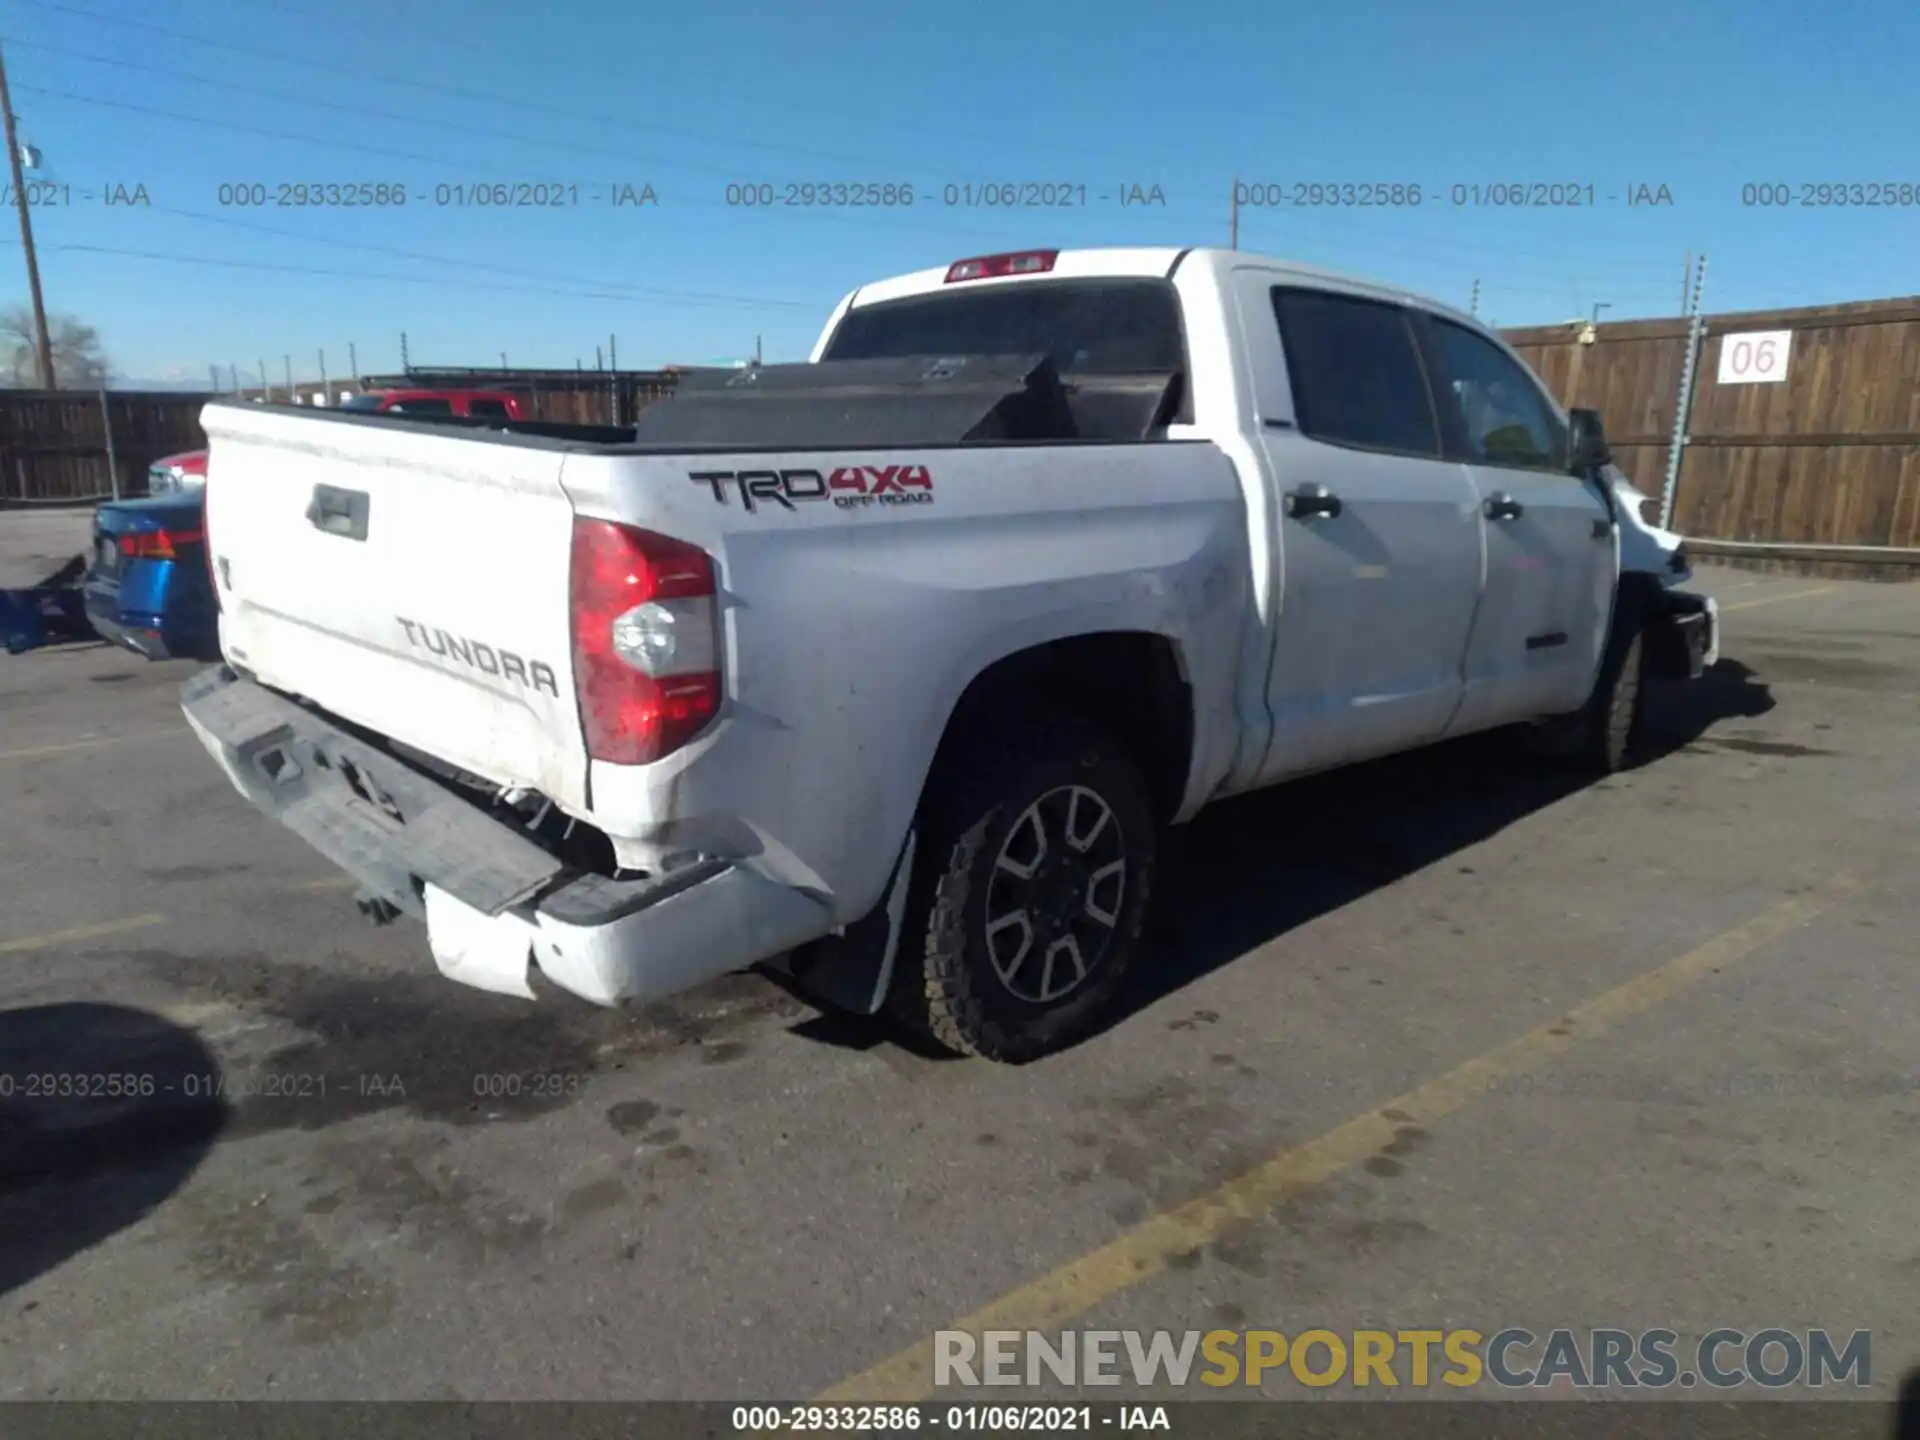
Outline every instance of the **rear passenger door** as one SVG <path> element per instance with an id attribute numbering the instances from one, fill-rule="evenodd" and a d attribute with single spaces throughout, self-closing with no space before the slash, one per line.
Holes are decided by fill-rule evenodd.
<path id="1" fill-rule="evenodd" d="M 1442 407 L 1448 450 L 1465 464 L 1474 484 L 1485 534 L 1486 587 L 1467 652 L 1462 705 L 1449 730 L 1454 733 L 1579 708 L 1595 677 L 1611 614 L 1615 569 L 1615 540 L 1610 509 L 1594 485 L 1569 469 L 1568 425 L 1528 368 L 1493 340 L 1462 323 L 1423 314 L 1421 321 Z"/>
<path id="2" fill-rule="evenodd" d="M 1280 505 L 1281 602 L 1267 689 L 1274 732 L 1261 778 L 1271 780 L 1417 745 L 1440 735 L 1460 698 L 1462 662 L 1480 589 L 1481 539 L 1476 493 L 1461 464 L 1446 458 L 1438 411 L 1411 316 L 1399 305 L 1338 289 L 1305 288 L 1256 271 L 1243 273 L 1239 298 L 1264 459 Z"/>

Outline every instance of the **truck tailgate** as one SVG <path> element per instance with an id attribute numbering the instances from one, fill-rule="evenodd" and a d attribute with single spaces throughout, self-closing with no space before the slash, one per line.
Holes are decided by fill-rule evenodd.
<path id="1" fill-rule="evenodd" d="M 573 508 L 562 485 L 563 451 L 501 442 L 499 436 L 428 424 L 213 403 L 202 414 L 211 447 L 206 523 L 220 588 L 222 646 L 227 658 L 275 689 L 308 698 L 330 712 L 502 785 L 534 788 L 568 810 L 586 811 L 587 759 L 572 676 L 569 585 Z"/>

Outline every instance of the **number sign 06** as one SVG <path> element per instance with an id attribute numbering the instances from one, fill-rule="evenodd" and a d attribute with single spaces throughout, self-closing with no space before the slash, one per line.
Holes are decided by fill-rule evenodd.
<path id="1" fill-rule="evenodd" d="M 1786 378 L 1793 331 L 1771 331 L 1724 335 L 1720 342 L 1718 383 L 1725 384 L 1779 382 Z"/>

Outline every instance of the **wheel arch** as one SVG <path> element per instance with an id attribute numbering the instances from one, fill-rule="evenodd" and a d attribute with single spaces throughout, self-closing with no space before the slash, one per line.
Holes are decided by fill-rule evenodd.
<path id="1" fill-rule="evenodd" d="M 932 784 L 942 762 L 958 744 L 980 731 L 998 728 L 1048 708 L 1078 713 L 1108 729 L 1129 753 L 1147 780 L 1157 819 L 1164 824 L 1180 811 L 1190 779 L 1195 752 L 1195 716 L 1192 686 L 1177 642 L 1165 635 L 1139 631 L 1111 631 L 1072 636 L 1034 644 L 1001 657 L 979 671 L 955 699 L 922 785 Z"/>

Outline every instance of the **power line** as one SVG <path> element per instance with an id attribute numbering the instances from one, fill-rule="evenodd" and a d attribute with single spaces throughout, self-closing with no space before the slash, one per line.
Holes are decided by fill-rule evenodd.
<path id="1" fill-rule="evenodd" d="M 552 149 L 612 156 L 630 161 L 636 158 L 629 153 L 563 141 L 555 141 L 487 127 L 479 127 L 280 94 L 270 90 L 183 71 L 169 71 L 164 67 L 136 65 L 59 46 L 24 41 L 19 42 L 98 63 L 162 74 L 171 73 L 185 79 L 244 92 L 265 94 L 298 104 L 364 116 L 370 114 L 403 123 L 491 137 Z M 450 163 L 442 156 L 432 156 L 408 150 L 368 145 L 329 136 L 317 136 L 256 126 L 242 126 L 226 121 L 40 87 L 18 86 L 22 90 L 68 100 L 226 130 L 406 160 L 443 167 Z M 1556 262 L 1561 258 L 1534 251 L 1503 249 L 1445 236 L 1418 235 L 1401 231 L 1381 232 L 1377 228 L 1362 235 L 1341 234 L 1338 242 L 1344 253 L 1364 249 L 1397 259 L 1409 257 L 1431 262 L 1433 248 L 1450 248 L 1472 253 L 1479 260 L 1508 256 Z M 340 73 L 362 74 L 359 70 L 218 41 L 161 26 L 59 4 L 48 4 L 43 7 L 90 19 L 132 27 L 222 49 Z M 868 211 L 847 212 L 807 207 L 782 207 L 778 213 L 860 224 L 878 228 L 919 231 L 954 236 L 971 235 L 990 236 L 998 242 L 1002 233 L 950 225 L 917 225 L 891 216 L 880 218 Z M 530 106 L 516 100 L 521 108 L 547 109 L 604 124 L 615 123 L 665 134 L 709 138 L 690 131 L 594 116 L 550 106 Z M 1049 224 L 1099 219 L 1105 222 L 1115 218 L 1110 212 L 1077 209 L 1016 212 L 1031 217 L 1045 215 Z M 448 265 L 493 269 L 497 268 L 393 249 L 340 242 L 317 236 L 296 236 L 316 243 L 348 245 Z M 1308 222 L 1340 228 L 1344 216 L 1322 211 L 1299 210 L 1283 212 L 1290 223 Z M 397 84 L 499 104 L 498 98 L 460 89 L 387 77 Z M 1193 220 L 1177 211 L 1155 208 L 1120 216 L 1125 219 L 1181 223 Z M 724 174 L 737 173 L 727 167 L 654 159 L 648 161 L 661 167 Z M 1615 261 L 1601 275 L 1647 274 L 1654 268 L 1648 262 L 1633 262 L 1624 266 Z M 739 218 L 755 212 L 719 202 L 681 199 L 673 203 L 725 209 Z M 803 147 L 774 145 L 763 142 L 727 140 L 750 146 L 826 155 L 824 151 L 807 152 Z M 173 212 L 212 223 L 227 223 L 245 227 L 246 222 L 184 212 Z M 1262 211 L 1263 220 L 1282 219 L 1283 211 Z M 1381 244 L 1380 239 L 1401 241 L 1413 249 Z M 749 300 L 740 303 L 778 304 L 795 302 Z M 266 233 L 293 234 L 265 227 L 254 227 Z M 1526 272 L 1509 264 L 1507 269 L 1517 274 Z M 1010 217 L 1016 211 L 1010 209 L 998 212 Z M 587 282 L 612 286 L 616 282 Z M 1584 273 L 1592 273 L 1589 266 L 1580 267 Z M 512 273 L 528 273 L 516 267 Z M 620 287 L 637 291 L 639 287 Z"/>
<path id="2" fill-rule="evenodd" d="M 802 306 L 815 309 L 815 302 L 722 293 L 692 291 L 676 288 L 636 286 L 591 276 L 573 276 L 532 270 L 520 265 L 495 265 L 372 243 L 306 233 L 226 216 L 218 216 L 163 206 L 149 206 L 152 212 L 288 238 L 300 242 L 364 251 L 446 267 L 454 267 L 554 281 L 566 285 L 590 285 L 637 300 L 656 299 L 679 299 L 767 307 Z"/>
<path id="3" fill-rule="evenodd" d="M 321 147 L 407 160 L 444 169 L 450 163 L 445 157 L 305 133 L 232 122 L 45 87 L 15 85 L 14 89 L 90 105 L 187 123 L 231 133 L 314 144 Z M 768 212 L 718 202 L 680 198 L 671 203 L 724 211 L 742 220 L 757 214 L 834 221 L 879 229 L 942 235 L 955 238 L 978 237 L 1004 244 L 1004 232 L 947 224 L 928 225 L 878 217 L 864 210 L 848 211 L 806 207 L 780 207 Z M 1364 245 L 1395 259 L 1432 260 L 1431 249 L 1437 246 L 1463 250 L 1482 260 L 1509 256 L 1553 262 L 1560 258 L 1533 252 L 1505 250 L 1446 237 L 1417 235 L 1410 232 L 1386 232 L 1385 239 L 1401 243 L 1383 248 L 1373 235 L 1339 237 L 1349 249 Z M 1009 209 L 999 213 L 1046 217 L 1048 225 L 1109 219 L 1109 212 L 1086 209 Z M 1189 223 L 1188 217 L 1176 211 L 1148 209 L 1128 218 L 1176 224 Z M 1309 221 L 1324 225 L 1334 218 L 1326 212 L 1303 210 L 1287 214 L 1289 222 Z M 1533 267 L 1507 265 L 1509 271 L 1523 274 Z M 1282 218 L 1276 211 L 1259 212 L 1271 219 Z M 1170 237 L 1165 243 L 1174 245 L 1180 242 Z"/>
<path id="4" fill-rule="evenodd" d="M 444 172 L 452 163 L 444 156 L 430 156 L 420 152 L 369 145 L 333 137 L 249 125 L 46 87 L 15 85 L 17 90 L 93 106 L 177 121 L 237 134 L 298 142 L 435 166 Z M 802 218 L 956 237 L 978 236 L 1004 244 L 1003 232 L 944 224 L 922 224 L 877 218 L 870 207 L 839 209 L 816 206 L 777 206 L 770 209 L 727 204 L 722 201 L 675 198 L 673 204 L 720 210 L 743 220 L 756 215 Z M 1048 225 L 1108 219 L 1111 212 L 1064 208 L 1037 210 L 1012 208 L 980 207 L 1008 215 L 1046 216 Z M 1185 218 L 1161 209 L 1128 218 L 1183 222 Z"/>
<path id="5" fill-rule="evenodd" d="M 897 162 L 776 142 L 715 135 L 529 100 L 526 96 L 482 92 L 407 77 L 371 72 L 359 65 L 350 66 L 235 43 L 166 26 L 46 0 L 34 0 L 36 9 L 68 14 L 97 23 L 129 27 L 186 41 L 198 47 L 310 68 L 365 81 L 372 80 L 518 111 L 540 111 L 601 126 L 613 126 L 675 138 L 767 150 L 868 165 Z"/>
<path id="6" fill-rule="evenodd" d="M 218 40 L 169 27 L 93 11 L 48 0 L 42 0 L 39 7 L 105 23 L 123 25 L 192 42 L 197 45 L 363 79 L 376 79 L 395 85 L 523 111 L 544 111 L 604 126 L 610 125 L 678 138 L 786 152 L 898 169 L 904 174 L 935 175 L 936 171 L 894 161 L 777 143 L 720 136 L 528 101 L 524 96 L 505 96 L 436 84 L 407 77 L 369 75 L 364 69 Z M 272 90 L 161 67 L 114 60 L 42 42 L 19 41 L 37 48 L 52 50 L 100 63 L 138 70 L 148 74 L 172 74 L 199 82 L 223 86 L 248 93 L 258 93 L 314 108 L 393 120 L 402 123 L 488 136 L 551 149 L 605 155 L 631 162 L 639 159 L 659 168 L 740 178 L 741 168 L 645 157 L 572 142 L 547 140 L 489 127 L 475 127 L 338 103 L 288 96 Z M 889 220 L 882 222 L 865 215 L 846 215 L 827 210 L 794 207 L 786 213 L 831 220 L 852 220 L 870 224 L 883 223 L 906 231 L 936 228 Z M 1119 215 L 1123 220 L 1158 219 L 1182 221 L 1201 227 L 1217 222 L 1208 217 L 1163 210 Z M 1052 221 L 1114 218 L 1114 212 L 1082 209 L 1041 210 Z M 63 98 L 126 109 L 138 109 L 127 104 L 64 92 Z M 411 152 L 399 152 L 338 142 L 344 147 L 402 158 L 421 158 Z M 271 138 L 301 140 L 324 144 L 337 142 L 279 132 L 256 131 Z M 741 208 L 714 201 L 681 200 L 676 203 L 728 209 L 739 213 Z M 1308 217 L 1322 220 L 1329 218 L 1325 212 L 1303 210 L 1285 212 L 1289 219 Z M 214 123 L 195 117 L 157 110 L 149 112 L 192 123 Z M 1470 242 L 1452 241 L 1486 256 L 1488 249 Z M 1424 243 L 1407 232 L 1383 232 L 1417 243 Z M 1508 251 L 1512 254 L 1542 258 L 1536 252 Z M 944 234 L 966 233 L 950 227 L 939 227 Z M 1275 218 L 1282 212 L 1269 210 L 1258 213 Z M 444 160 L 436 158 L 425 163 L 444 164 Z M 983 236 L 990 232 L 972 231 Z"/>
<path id="7" fill-rule="evenodd" d="M 564 289 L 506 284 L 501 282 L 389 274 L 359 270 L 342 270 L 176 254 L 83 244 L 64 244 L 42 248 L 60 252 L 100 254 L 223 268 L 335 277 L 359 281 L 379 281 L 494 291 L 508 291 L 571 298 L 594 298 L 638 303 L 633 295 L 590 289 Z M 730 308 L 802 307 L 817 311 L 820 307 L 797 301 L 755 301 L 743 299 L 731 304 Z M 710 299 L 691 299 L 678 296 L 647 302 L 664 305 L 683 305 L 696 308 L 712 306 L 728 307 L 728 302 Z"/>
<path id="8" fill-rule="evenodd" d="M 1140 170 L 1139 154 L 1077 145 L 1072 148 L 1050 142 L 1047 136 L 1021 135 L 1022 148 L 1083 160 L 1098 155 L 1105 161 Z M 896 115 L 887 116 L 887 130 L 905 135 L 920 135 L 933 142 L 950 147 L 956 139 L 973 139 L 984 145 L 998 146 L 1005 143 L 1001 138 L 960 131 L 949 125 L 929 129 L 903 124 Z M 463 39 L 446 31 L 444 26 L 431 33 L 430 42 L 436 49 L 453 49 L 497 59 L 498 51 L 494 45 Z M 574 83 L 579 83 L 580 57 L 549 54 L 532 57 L 563 68 Z M 834 156 L 823 153 L 823 158 L 859 159 L 860 163 L 897 164 L 893 161 L 876 162 L 870 157 Z M 307 12 L 297 6 L 282 5 L 274 7 L 285 14 L 298 14 L 305 18 Z M 605 69 L 601 72 L 627 86 L 633 83 L 631 75 L 617 75 Z M 702 136 L 713 143 L 735 143 L 723 136 Z M 521 36 L 515 36 L 516 49 L 524 55 Z M 669 132 L 691 137 L 692 132 Z"/>
<path id="9" fill-rule="evenodd" d="M 509 131 L 291 95 L 280 91 L 156 65 L 119 60 L 44 42 L 16 41 L 23 45 L 149 75 L 171 76 L 242 93 L 262 95 L 288 103 L 361 117 L 372 117 L 478 137 L 496 138 L 559 152 L 597 155 L 629 162 L 642 161 L 657 168 L 739 178 L 742 168 L 671 160 Z M 416 152 L 361 144 L 330 137 L 267 129 L 74 93 L 20 85 L 25 90 L 82 103 L 123 110 L 276 139 L 296 141 L 442 166 L 449 164 L 444 157 L 429 157 Z M 903 222 L 894 214 L 881 219 L 869 212 L 855 214 L 811 207 L 781 207 L 782 213 L 908 230 L 953 235 L 972 234 L 999 239 L 998 232 Z M 1508 249 L 1499 252 L 1483 243 L 1440 236 L 1424 236 L 1405 231 L 1378 231 L 1371 232 L 1418 246 L 1422 252 L 1434 245 L 1466 251 L 1480 257 L 1507 255 L 1555 262 L 1560 258 L 1535 251 Z M 1308 209 L 1289 210 L 1263 209 L 1256 211 L 1265 220 L 1310 221 L 1322 224 L 1339 222 L 1334 212 Z M 1149 220 L 1199 223 L 1199 215 L 1165 209 L 1150 209 L 1131 213 L 1119 212 L 1119 218 L 1130 221 Z M 1114 219 L 1114 212 L 1082 208 L 1040 210 L 1052 220 Z M 737 216 L 755 213 L 752 208 L 729 205 L 721 201 L 681 198 L 674 203 L 729 210 Z M 1642 274 L 1667 267 L 1663 260 L 1657 266 L 1650 262 L 1633 262 L 1631 269 Z M 166 33 L 183 34 L 141 22 L 127 22 Z M 923 168 L 914 172 L 924 176 L 938 173 Z M 71 7 L 49 7 L 83 13 Z"/>
<path id="10" fill-rule="evenodd" d="M 122 60 L 43 42 L 9 39 L 7 43 L 149 75 L 186 80 L 244 94 L 258 95 L 306 107 L 448 131 L 472 137 L 500 139 L 542 148 L 600 156 L 661 169 L 680 169 L 700 173 L 721 173 L 722 168 L 569 141 L 561 141 L 485 126 L 407 115 L 399 112 L 287 94 L 283 89 L 254 85 L 140 61 Z M 63 99 L 90 99 L 65 92 Z"/>

